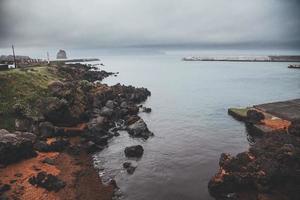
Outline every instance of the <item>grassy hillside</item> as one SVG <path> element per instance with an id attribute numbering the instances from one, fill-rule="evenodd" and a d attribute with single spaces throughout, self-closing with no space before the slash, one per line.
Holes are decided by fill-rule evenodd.
<path id="1" fill-rule="evenodd" d="M 13 113 L 13 109 L 14 105 L 18 105 L 24 108 L 28 114 L 32 115 L 36 114 L 33 108 L 35 103 L 38 98 L 43 96 L 47 96 L 47 86 L 49 82 L 53 81 L 58 79 L 57 75 L 49 67 L 45 66 L 30 68 L 22 69 L 14 69 L 7 71 L 0 71 L 0 113 L 2 116 L 2 123 L 9 123 L 8 117 Z"/>

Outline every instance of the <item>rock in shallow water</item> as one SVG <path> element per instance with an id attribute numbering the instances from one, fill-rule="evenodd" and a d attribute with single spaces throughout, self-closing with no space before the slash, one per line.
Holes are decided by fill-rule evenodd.
<path id="1" fill-rule="evenodd" d="M 144 119 L 140 119 L 134 123 L 127 128 L 129 134 L 134 137 L 140 137 L 146 139 L 147 139 L 151 136 L 153 136 L 153 133 L 149 131 L 149 130 L 146 124 L 143 120 Z"/>
<path id="2" fill-rule="evenodd" d="M 129 162 L 125 162 L 124 161 L 123 166 L 126 170 L 128 174 L 133 174 L 135 170 L 137 167 L 137 162 L 133 161 Z"/>
<path id="3" fill-rule="evenodd" d="M 126 147 L 124 151 L 126 157 L 134 157 L 138 158 L 142 157 L 144 150 L 142 146 L 141 145 L 138 145 L 134 146 Z"/>

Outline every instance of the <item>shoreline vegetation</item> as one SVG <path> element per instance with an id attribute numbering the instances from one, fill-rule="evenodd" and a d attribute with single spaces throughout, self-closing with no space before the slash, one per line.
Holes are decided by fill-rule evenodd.
<path id="1" fill-rule="evenodd" d="M 154 134 L 149 131 L 145 122 L 138 116 L 138 112 L 151 112 L 151 108 L 146 108 L 141 105 L 151 94 L 146 88 L 136 88 L 132 86 L 125 86 L 120 84 L 109 86 L 99 82 L 108 76 L 117 74 L 98 70 L 91 66 L 80 64 L 52 63 L 48 65 L 43 64 L 39 66 L 13 69 L 0 72 L 0 172 L 0 199 L 38 199 L 60 199 L 64 200 L 71 199 L 108 200 L 113 198 L 114 192 L 118 189 L 116 181 L 112 180 L 107 184 L 102 184 L 98 173 L 93 166 L 92 154 L 106 148 L 110 139 L 119 135 L 118 130 L 126 130 L 131 137 L 142 138 L 146 140 Z M 128 147 L 125 148 L 124 157 L 141 157 L 144 151 L 141 145 Z M 137 166 L 127 161 L 124 165 L 128 173 L 133 173 Z"/>

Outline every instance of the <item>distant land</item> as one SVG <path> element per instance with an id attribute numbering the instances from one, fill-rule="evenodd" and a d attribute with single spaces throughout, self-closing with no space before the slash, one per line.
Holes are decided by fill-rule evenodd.
<path id="1" fill-rule="evenodd" d="M 271 56 L 195 56 L 185 57 L 184 56 L 183 61 L 220 61 L 239 62 L 300 62 L 300 55 L 282 55 L 278 56 L 274 55 L 269 55 Z"/>

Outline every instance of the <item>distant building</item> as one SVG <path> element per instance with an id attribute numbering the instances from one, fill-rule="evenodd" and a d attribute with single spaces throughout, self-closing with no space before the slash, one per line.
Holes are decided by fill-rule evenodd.
<path id="1" fill-rule="evenodd" d="M 57 57 L 55 58 L 60 59 L 67 59 L 66 51 L 64 50 L 59 50 L 58 54 L 57 52 Z"/>

